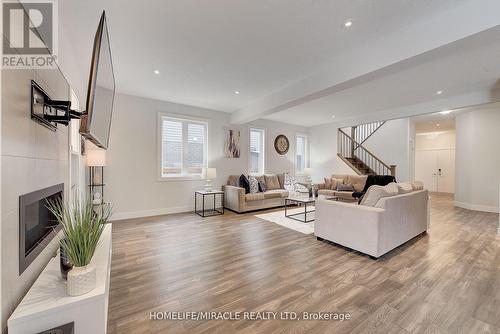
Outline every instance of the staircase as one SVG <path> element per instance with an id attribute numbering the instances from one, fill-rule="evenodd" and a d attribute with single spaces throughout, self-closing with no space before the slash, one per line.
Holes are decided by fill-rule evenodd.
<path id="1" fill-rule="evenodd" d="M 374 122 L 351 127 L 338 130 L 338 151 L 337 155 L 351 168 L 359 175 L 390 175 L 395 176 L 396 165 L 389 165 L 385 163 L 362 145 L 366 140 L 376 132 L 385 122 Z"/>

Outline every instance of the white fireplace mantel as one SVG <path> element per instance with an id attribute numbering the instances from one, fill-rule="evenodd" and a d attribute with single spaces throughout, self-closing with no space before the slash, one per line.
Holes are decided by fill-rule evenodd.
<path id="1" fill-rule="evenodd" d="M 107 329 L 107 319 L 112 242 L 111 235 L 112 225 L 108 224 L 105 228 L 99 244 L 92 259 L 92 263 L 96 268 L 96 288 L 82 296 L 69 296 L 66 291 L 66 281 L 61 277 L 59 256 L 52 258 L 21 302 L 8 320 L 8 330 L 9 334 L 37 333 L 69 323 L 74 322 L 74 333 L 82 333 L 105 334 Z"/>

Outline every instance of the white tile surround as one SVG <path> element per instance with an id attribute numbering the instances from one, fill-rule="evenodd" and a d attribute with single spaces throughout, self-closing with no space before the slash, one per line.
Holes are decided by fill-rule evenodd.
<path id="1" fill-rule="evenodd" d="M 35 80 L 54 99 L 68 99 L 69 86 L 59 70 L 2 70 L 2 113 L 1 126 L 2 136 L 1 167 L 1 202 L 2 207 L 1 222 L 1 267 L 2 277 L 0 294 L 1 304 L 1 331 L 5 328 L 7 319 L 50 259 L 57 247 L 57 239 L 53 241 L 19 277 L 19 256 L 18 243 L 19 237 L 18 216 L 19 210 L 18 203 L 20 195 L 60 183 L 65 183 L 65 191 L 67 195 L 68 173 L 68 129 L 63 126 L 58 126 L 58 130 L 54 132 L 38 124 L 30 118 L 30 90 L 31 80 Z"/>

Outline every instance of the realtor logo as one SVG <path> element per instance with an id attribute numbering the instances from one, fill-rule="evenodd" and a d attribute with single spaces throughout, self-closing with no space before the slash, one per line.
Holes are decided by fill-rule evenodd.
<path id="1" fill-rule="evenodd" d="M 3 44 L 2 67 L 5 68 L 21 69 L 32 68 L 51 68 L 55 67 L 55 63 L 57 47 L 57 3 L 53 0 L 32 0 L 19 2 L 5 1 L 2 4 L 3 8 Z"/>

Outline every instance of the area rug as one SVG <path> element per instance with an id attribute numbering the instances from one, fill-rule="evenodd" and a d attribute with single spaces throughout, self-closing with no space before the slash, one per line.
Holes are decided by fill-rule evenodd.
<path id="1" fill-rule="evenodd" d="M 278 211 L 267 213 L 254 215 L 257 217 L 267 221 L 272 222 L 290 229 L 300 232 L 304 234 L 310 234 L 314 233 L 314 221 L 307 223 L 300 222 L 290 218 L 285 217 L 285 210 L 280 210 L 282 211 Z M 288 214 L 301 213 L 305 212 L 303 207 L 301 208 L 287 209 Z M 308 219 L 313 219 L 315 212 L 309 212 L 314 210 L 314 206 L 308 209 Z"/>

